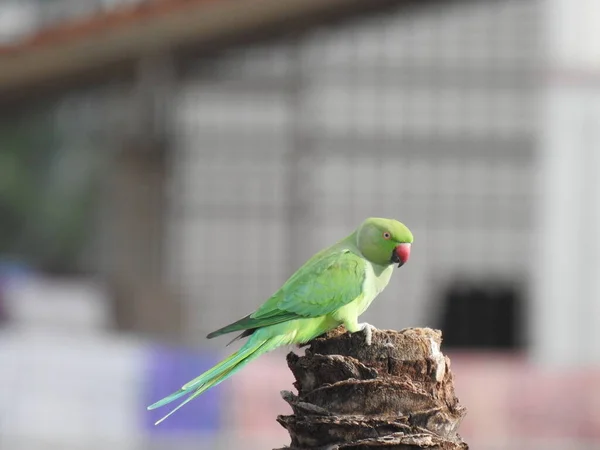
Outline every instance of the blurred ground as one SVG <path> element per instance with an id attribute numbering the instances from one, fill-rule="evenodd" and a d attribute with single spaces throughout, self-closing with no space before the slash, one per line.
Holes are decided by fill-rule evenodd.
<path id="1" fill-rule="evenodd" d="M 387 2 L 379 8 L 357 0 L 350 6 L 286 0 L 206 1 L 193 0 L 111 1 L 3 1 L 0 11 L 0 447 L 11 450 L 146 448 L 266 449 L 286 444 L 289 439 L 274 417 L 288 410 L 278 391 L 292 387 L 282 350 L 265 356 L 155 428 L 152 424 L 164 411 L 145 411 L 146 405 L 166 395 L 226 355 L 225 340 L 205 341 L 207 333 L 250 312 L 314 252 L 347 234 L 367 216 L 396 217 L 415 233 L 414 254 L 363 318 L 381 328 L 430 326 L 442 329 L 461 401 L 469 410 L 460 432 L 473 449 L 591 449 L 600 446 L 600 396 L 594 387 L 600 380 L 600 283 L 597 278 L 600 120 L 600 4 L 586 0 L 575 7 L 568 0 Z"/>

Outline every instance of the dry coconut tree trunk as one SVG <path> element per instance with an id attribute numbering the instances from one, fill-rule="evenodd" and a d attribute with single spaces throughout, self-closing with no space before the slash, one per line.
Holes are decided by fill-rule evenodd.
<path id="1" fill-rule="evenodd" d="M 290 352 L 287 357 L 288 365 L 295 376 L 298 395 L 283 390 L 282 396 L 292 407 L 293 415 L 279 416 L 277 421 L 290 432 L 292 446 L 287 449 L 302 450 L 360 450 L 469 449 L 456 432 L 466 411 L 455 396 L 449 358 L 440 353 L 441 331 L 425 328 L 411 328 L 400 331 L 377 330 L 372 333 L 372 345 L 366 346 L 363 333 L 349 334 L 341 327 L 310 342 L 303 357 Z"/>

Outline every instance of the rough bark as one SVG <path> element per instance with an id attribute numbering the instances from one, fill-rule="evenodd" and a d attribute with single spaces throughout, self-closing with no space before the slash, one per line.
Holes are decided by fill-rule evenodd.
<path id="1" fill-rule="evenodd" d="M 341 327 L 309 343 L 304 356 L 289 352 L 287 359 L 288 365 L 295 376 L 298 395 L 283 390 L 282 397 L 292 406 L 293 414 L 276 418 L 291 435 L 291 447 L 285 448 L 296 450 L 402 450 L 427 449 L 452 450 L 468 448 L 457 433 L 458 427 L 466 411 L 455 396 L 449 358 L 440 353 L 441 331 L 425 328 L 411 328 L 400 331 L 374 330 L 371 346 L 365 344 L 364 333 L 349 334 Z"/>

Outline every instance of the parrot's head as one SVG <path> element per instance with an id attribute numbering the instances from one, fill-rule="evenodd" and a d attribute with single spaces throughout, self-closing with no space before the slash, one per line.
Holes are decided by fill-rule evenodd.
<path id="1" fill-rule="evenodd" d="M 357 230 L 357 245 L 364 257 L 373 263 L 384 266 L 397 263 L 399 268 L 408 261 L 413 240 L 413 236 L 410 230 L 402 223 L 393 219 L 377 218 L 369 218 L 362 223 Z"/>

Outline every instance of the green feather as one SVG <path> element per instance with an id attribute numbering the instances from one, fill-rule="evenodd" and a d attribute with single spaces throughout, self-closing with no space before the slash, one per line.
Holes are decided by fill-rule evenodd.
<path id="1" fill-rule="evenodd" d="M 221 328 L 208 334 L 206 338 L 210 339 L 225 334 L 237 331 L 253 329 L 269 326 L 299 318 L 297 314 L 289 312 L 287 313 L 283 311 L 274 311 L 273 315 L 268 315 L 259 318 L 255 318 L 249 315 L 231 324 Z"/>
<path id="2" fill-rule="evenodd" d="M 246 345 L 236 352 L 201 375 L 185 384 L 181 389 L 186 391 L 200 387 L 209 382 L 216 377 L 242 362 L 253 353 L 259 350 L 266 342 L 260 342 L 254 345 L 253 341 L 249 341 Z"/>
<path id="3" fill-rule="evenodd" d="M 189 397 L 155 423 L 155 426 L 159 424 L 190 401 L 197 397 L 207 390 L 219 384 L 234 374 L 251 361 L 264 353 L 269 351 L 281 345 L 285 337 L 272 338 L 260 340 L 260 336 L 256 339 L 252 339 L 247 342 L 246 345 L 212 368 L 193 380 L 185 384 L 182 388 L 166 397 L 147 407 L 148 411 L 165 405 L 189 393 Z"/>
<path id="4" fill-rule="evenodd" d="M 187 394 L 189 394 L 189 392 L 185 390 L 181 389 L 177 391 L 156 402 L 146 408 L 149 410 L 152 410 L 163 406 Z"/>

